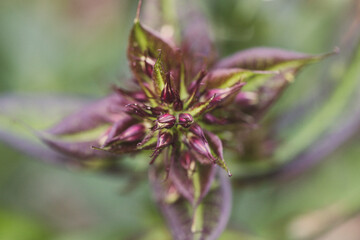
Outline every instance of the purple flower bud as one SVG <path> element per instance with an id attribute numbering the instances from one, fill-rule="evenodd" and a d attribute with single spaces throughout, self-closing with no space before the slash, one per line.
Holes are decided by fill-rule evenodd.
<path id="1" fill-rule="evenodd" d="M 151 164 L 155 161 L 157 157 L 165 147 L 169 146 L 172 142 L 173 141 L 173 137 L 171 133 L 167 132 L 163 132 L 161 133 L 160 133 L 157 140 L 157 144 L 155 149 L 151 157 L 152 157 L 152 159 L 149 164 Z"/>
<path id="2" fill-rule="evenodd" d="M 169 128 L 173 127 L 176 122 L 176 117 L 170 114 L 166 113 L 158 117 L 157 122 L 157 129 L 166 128 L 170 129 Z"/>
<path id="3" fill-rule="evenodd" d="M 180 125 L 185 128 L 187 128 L 191 126 L 191 125 L 194 121 L 194 120 L 191 114 L 187 113 L 183 113 L 179 114 L 179 125 Z"/>
<path id="4" fill-rule="evenodd" d="M 165 147 L 170 145 L 172 142 L 172 138 L 173 140 L 172 134 L 168 132 L 164 132 L 160 134 L 157 141 L 156 149 L 161 149 Z"/>
<path id="5" fill-rule="evenodd" d="M 146 107 L 143 107 L 138 104 L 134 103 L 136 104 L 130 104 L 126 105 L 126 112 L 131 115 L 136 115 L 142 118 L 151 117 L 152 115 L 148 112 L 146 111 Z"/>
<path id="6" fill-rule="evenodd" d="M 190 130 L 190 132 L 194 134 L 196 136 L 204 140 L 205 142 L 206 140 L 204 133 L 204 132 L 201 127 L 197 124 L 192 124 L 189 130 Z"/>
<path id="7" fill-rule="evenodd" d="M 142 124 L 136 124 L 131 126 L 125 130 L 118 136 L 114 138 L 111 142 L 120 141 L 125 142 L 129 142 L 140 141 L 143 137 L 145 134 L 146 127 Z"/>
<path id="8" fill-rule="evenodd" d="M 171 84 L 170 73 L 167 76 L 166 82 L 163 90 L 162 91 L 161 96 L 161 100 L 166 103 L 170 104 L 171 103 L 176 99 L 176 95 L 174 89 L 173 89 Z"/>
<path id="9" fill-rule="evenodd" d="M 196 136 L 192 136 L 189 140 L 189 143 L 191 147 L 195 152 L 208 159 L 214 163 L 216 163 L 216 159 L 211 153 L 211 151 L 209 145 L 207 141 L 201 138 Z"/>
<path id="10" fill-rule="evenodd" d="M 155 116 L 157 116 L 161 115 L 164 111 L 161 107 L 157 107 L 153 108 L 150 108 L 151 113 Z"/>

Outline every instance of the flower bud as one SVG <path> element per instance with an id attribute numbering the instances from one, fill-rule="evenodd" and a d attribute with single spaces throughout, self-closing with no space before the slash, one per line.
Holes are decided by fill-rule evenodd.
<path id="1" fill-rule="evenodd" d="M 134 104 L 129 104 L 124 107 L 126 107 L 125 112 L 131 115 L 135 115 L 140 117 L 142 118 L 151 117 L 151 114 L 145 110 L 147 109 L 143 107 L 136 103 Z"/>
<path id="2" fill-rule="evenodd" d="M 170 74 L 168 74 L 167 77 L 165 85 L 161 93 L 161 100 L 166 103 L 170 104 L 171 103 L 175 101 L 176 95 L 174 89 L 172 87 L 171 83 Z"/>
<path id="3" fill-rule="evenodd" d="M 165 147 L 169 146 L 172 142 L 173 141 L 173 137 L 171 133 L 167 132 L 163 132 L 161 133 L 160 133 L 157 140 L 157 144 L 155 149 L 153 153 L 152 154 L 152 159 L 149 164 L 151 164 L 155 161 L 157 157 Z"/>
<path id="4" fill-rule="evenodd" d="M 142 124 L 136 124 L 131 126 L 122 132 L 119 136 L 114 138 L 115 141 L 122 141 L 131 142 L 138 141 L 142 139 L 145 133 L 145 126 Z"/>
<path id="5" fill-rule="evenodd" d="M 179 125 L 180 125 L 185 128 L 186 128 L 190 127 L 194 120 L 193 119 L 192 115 L 188 113 L 182 113 L 180 114 L 179 115 Z"/>
<path id="6" fill-rule="evenodd" d="M 193 136 L 189 138 L 189 143 L 192 149 L 197 153 L 206 158 L 214 163 L 216 163 L 216 159 L 211 153 L 211 151 L 208 142 L 200 137 Z"/>
<path id="7" fill-rule="evenodd" d="M 201 125 L 196 124 L 192 124 L 189 130 L 190 130 L 190 132 L 194 134 L 196 136 L 204 140 L 205 142 L 206 140 L 204 133 L 204 132 L 200 126 Z"/>
<path id="8" fill-rule="evenodd" d="M 172 142 L 172 134 L 168 132 L 164 132 L 160 134 L 157 141 L 156 149 L 161 149 L 171 144 Z"/>
<path id="9" fill-rule="evenodd" d="M 170 114 L 166 113 L 158 117 L 157 122 L 157 129 L 168 128 L 168 129 L 172 127 L 173 127 L 176 122 L 176 117 Z"/>

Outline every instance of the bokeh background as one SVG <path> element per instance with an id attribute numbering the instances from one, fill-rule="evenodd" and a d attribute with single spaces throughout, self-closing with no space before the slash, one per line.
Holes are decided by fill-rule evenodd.
<path id="1" fill-rule="evenodd" d="M 127 37 L 135 15 L 137 2 L 128 0 L 32 0 L 24 1 L 2 0 L 0 4 L 0 140 L 0 240 L 113 240 L 124 239 L 163 240 L 171 238 L 162 218 L 154 203 L 147 182 L 140 183 L 129 193 L 122 193 L 128 184 L 125 179 L 89 171 L 82 171 L 46 163 L 13 149 L 18 148 L 7 134 L 36 141 L 27 128 L 13 127 L 9 122 L 9 116 L 20 119 L 33 129 L 44 129 L 81 104 L 85 99 L 103 96 L 110 92 L 112 84 L 125 84 L 130 75 L 126 58 Z M 303 71 L 278 102 L 270 114 L 276 117 L 273 125 L 282 147 L 275 153 L 280 161 L 300 160 L 283 172 L 288 177 L 246 183 L 234 181 L 233 211 L 227 230 L 220 239 L 321 240 L 360 240 L 360 187 L 360 150 L 359 145 L 360 111 L 360 48 L 358 43 L 360 30 L 360 1 L 354 0 L 194 0 L 208 20 L 220 55 L 225 56 L 239 50 L 255 46 L 271 46 L 314 54 L 332 51 L 336 45 L 342 50 L 338 55 L 309 67 Z M 144 14 L 147 19 L 156 18 L 158 9 L 157 1 L 145 0 Z"/>

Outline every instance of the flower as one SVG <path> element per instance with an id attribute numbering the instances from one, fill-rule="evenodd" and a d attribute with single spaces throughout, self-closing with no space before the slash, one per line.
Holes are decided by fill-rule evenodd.
<path id="1" fill-rule="evenodd" d="M 277 99 L 299 70 L 304 66 L 328 56 L 328 54 L 313 56 L 284 50 L 269 48 L 256 48 L 245 50 L 221 60 L 216 60 L 210 39 L 205 37 L 203 28 L 197 28 L 198 20 L 190 24 L 190 35 L 186 35 L 179 49 L 174 43 L 140 24 L 138 13 L 129 37 L 128 58 L 136 88 L 130 91 L 116 86 L 112 95 L 91 105 L 68 117 L 47 132 L 56 136 L 73 135 L 105 126 L 107 128 L 94 138 L 85 142 L 68 142 L 43 136 L 43 141 L 53 148 L 65 154 L 84 160 L 98 158 L 113 159 L 114 156 L 152 150 L 149 160 L 151 180 L 157 200 L 167 218 L 171 218 L 170 224 L 174 234 L 188 236 L 200 231 L 204 236 L 214 229 L 216 237 L 224 229 L 228 217 L 231 198 L 227 180 L 218 171 L 219 167 L 225 170 L 228 176 L 232 175 L 223 154 L 223 148 L 231 147 L 240 156 L 240 147 L 245 141 L 244 130 L 252 130 L 273 103 Z M 185 214 L 180 211 L 190 204 L 192 211 L 186 211 L 189 221 L 178 220 Z M 210 205 L 213 214 L 204 214 L 199 206 Z M 199 33 L 199 38 L 193 34 Z"/>

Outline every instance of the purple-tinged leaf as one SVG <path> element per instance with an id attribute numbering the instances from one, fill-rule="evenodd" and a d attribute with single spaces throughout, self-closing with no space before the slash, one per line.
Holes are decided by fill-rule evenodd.
<path id="1" fill-rule="evenodd" d="M 218 238 L 225 229 L 230 216 L 232 200 L 231 188 L 229 180 L 227 177 L 218 172 L 217 171 L 216 177 L 212 183 L 211 189 L 202 201 L 197 205 L 192 205 L 183 197 L 178 195 L 177 191 L 172 182 L 168 181 L 164 182 L 156 168 L 151 168 L 149 172 L 149 177 L 157 203 L 165 218 L 171 230 L 174 240 L 190 240 L 199 239 L 214 240 Z"/>
<path id="2" fill-rule="evenodd" d="M 97 158 L 101 157 L 108 157 L 112 156 L 104 152 L 93 149 L 93 146 L 99 147 L 99 142 L 96 140 L 85 141 L 79 142 L 66 141 L 53 138 L 51 136 L 47 136 L 44 134 L 43 134 L 39 136 L 43 142 L 51 148 L 65 155 L 75 158 L 84 160 Z"/>
<path id="3" fill-rule="evenodd" d="M 170 179 L 174 185 L 181 195 L 185 198 L 193 205 L 198 204 L 209 191 L 211 185 L 214 178 L 216 169 L 215 165 L 211 164 L 204 165 L 200 164 L 196 164 L 196 158 L 190 154 L 191 160 L 194 163 L 192 167 L 190 162 L 190 170 L 183 167 L 182 159 L 181 158 L 185 157 L 184 154 L 173 156 L 174 158 L 172 162 L 170 171 L 169 175 Z M 194 189 L 195 187 L 194 178 L 199 178 L 195 181 L 199 181 L 198 189 Z"/>
<path id="4" fill-rule="evenodd" d="M 64 135 L 77 133 L 93 129 L 105 124 L 110 124 L 116 121 L 126 118 L 126 115 L 120 112 L 114 111 L 119 107 L 123 106 L 126 101 L 121 96 L 117 94 L 113 94 L 108 97 L 87 105 L 78 111 L 70 115 L 59 122 L 59 123 L 47 130 L 48 133 L 56 135 Z"/>
<path id="5" fill-rule="evenodd" d="M 62 167 L 67 166 L 72 168 L 91 169 L 95 169 L 98 171 L 104 172 L 107 174 L 119 175 L 124 176 L 130 171 L 126 171 L 112 160 L 115 158 L 106 154 L 105 158 L 84 159 L 80 159 L 75 156 L 69 156 L 62 154 L 58 151 L 48 147 L 38 142 L 27 139 L 14 134 L 10 133 L 8 129 L 0 129 L 0 141 L 13 148 L 36 159 L 42 161 L 46 163 L 56 164 Z M 94 166 L 94 161 L 96 163 Z"/>
<path id="6" fill-rule="evenodd" d="M 281 66 L 281 64 L 288 63 L 292 63 L 290 68 L 295 68 L 300 67 L 306 64 L 320 60 L 328 56 L 338 52 L 337 47 L 333 52 L 329 53 L 320 55 L 312 55 L 279 49 L 263 47 L 253 48 L 241 51 L 223 59 L 214 66 L 219 69 L 224 68 L 242 68 L 254 70 L 282 70 L 289 66 Z"/>
<path id="7" fill-rule="evenodd" d="M 232 198 L 231 185 L 228 177 L 223 174 L 219 171 L 217 178 L 219 186 L 210 191 L 206 197 L 205 197 L 200 205 L 203 209 L 202 213 L 200 217 L 204 220 L 199 235 L 201 236 L 200 239 L 212 240 L 216 240 L 221 234 L 225 229 L 228 221 L 230 217 L 232 205 Z"/>
<path id="8" fill-rule="evenodd" d="M 243 112 L 251 115 L 258 119 L 265 113 L 267 109 L 281 94 L 302 67 L 308 64 L 318 61 L 338 52 L 337 48 L 333 52 L 319 55 L 311 55 L 278 49 L 268 48 L 254 48 L 252 49 L 244 50 L 222 60 L 216 64 L 216 68 L 222 69 L 226 68 L 231 69 L 235 67 L 256 70 L 264 70 L 279 71 L 280 73 L 274 76 L 267 77 L 266 75 L 259 75 L 250 77 L 243 89 L 244 91 L 251 92 L 259 97 L 255 100 L 259 101 L 252 106 L 239 104 L 237 109 Z"/>

